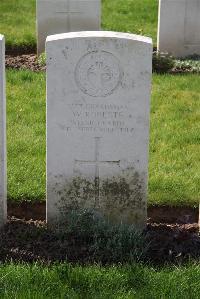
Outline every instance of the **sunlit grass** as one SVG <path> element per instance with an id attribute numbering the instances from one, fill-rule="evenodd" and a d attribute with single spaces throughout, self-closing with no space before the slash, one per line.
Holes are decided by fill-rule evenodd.
<path id="1" fill-rule="evenodd" d="M 157 26 L 158 4 L 158 0 L 102 0 L 102 30 L 109 30 L 127 32 L 153 37 L 154 43 L 156 42 Z M 12 48 L 36 48 L 36 0 L 0 0 L 0 33 L 5 35 L 7 47 Z"/>
<path id="2" fill-rule="evenodd" d="M 152 104 L 151 115 L 151 132 L 150 155 L 150 165 L 149 169 L 150 181 L 149 185 L 150 203 L 177 205 L 197 205 L 200 198 L 200 131 L 200 94 L 199 75 L 177 76 L 168 75 L 162 76 L 154 75 Z"/>
<path id="3" fill-rule="evenodd" d="M 45 195 L 45 77 L 44 73 L 35 74 L 35 73 L 28 71 L 7 71 L 7 116 L 8 160 L 8 197 L 14 199 L 22 200 L 23 199 L 44 199 Z"/>
<path id="4" fill-rule="evenodd" d="M 68 298 L 73 299 L 77 298 L 92 299 L 97 298 L 108 299 L 141 299 L 153 299 L 157 298 L 170 299 L 198 299 L 200 292 L 200 266 L 196 264 L 192 264 L 184 267 L 175 267 L 158 269 L 148 266 L 144 266 L 137 264 L 122 266 L 103 267 L 99 266 L 77 266 L 73 267 L 67 264 L 56 265 L 49 267 L 34 265 L 21 265 L 9 264 L 11 265 L 0 266 L 0 295 L 1 299 L 10 298 Z"/>
<path id="5" fill-rule="evenodd" d="M 153 38 L 154 44 L 156 43 L 157 30 L 158 8 L 158 0 L 103 0 L 102 21 L 102 26 L 104 30 L 110 30 L 122 32 L 129 32 L 142 35 L 148 36 Z"/>
<path id="6" fill-rule="evenodd" d="M 36 46 L 35 20 L 36 0 L 0 0 L 0 33 L 5 35 L 6 39 L 6 43 L 7 47 L 14 48 L 21 48 L 19 47 L 28 48 L 32 48 Z"/>

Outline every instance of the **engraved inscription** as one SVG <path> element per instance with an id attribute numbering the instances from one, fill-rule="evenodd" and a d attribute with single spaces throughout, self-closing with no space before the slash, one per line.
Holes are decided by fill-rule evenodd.
<path id="1" fill-rule="evenodd" d="M 95 51 L 88 53 L 81 58 L 78 63 L 75 70 L 75 79 L 78 86 L 84 93 L 89 95 L 93 97 L 105 97 L 113 93 L 113 92 L 118 86 L 120 82 L 121 76 L 120 68 L 118 59 L 111 53 L 104 51 Z"/>
<path id="2" fill-rule="evenodd" d="M 100 176 L 99 172 L 100 166 L 107 165 L 118 165 L 116 166 L 120 167 L 120 160 L 116 161 L 102 161 L 99 159 L 99 155 L 100 141 L 101 137 L 95 137 L 95 156 L 94 160 L 75 160 L 75 167 L 76 169 L 78 165 L 88 165 L 95 166 L 95 200 L 97 205 L 99 200 L 100 194 Z"/>
<path id="3" fill-rule="evenodd" d="M 77 130 L 86 133 L 98 133 L 96 134 L 107 133 L 111 134 L 113 133 L 128 134 L 133 135 L 134 131 L 134 127 L 136 122 L 136 119 L 130 111 L 130 107 L 126 105 L 110 104 L 83 104 L 68 104 L 69 108 L 71 111 L 71 118 L 68 118 L 65 125 L 59 125 L 62 129 L 68 132 L 73 132 L 71 131 Z"/>

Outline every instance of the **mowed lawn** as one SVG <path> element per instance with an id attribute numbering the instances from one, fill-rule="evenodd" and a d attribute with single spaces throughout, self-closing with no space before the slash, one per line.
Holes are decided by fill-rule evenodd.
<path id="1" fill-rule="evenodd" d="M 153 83 L 151 105 L 151 127 L 150 150 L 149 175 L 149 204 L 170 205 L 178 205 L 197 206 L 200 196 L 200 122 L 200 87 L 198 75 L 153 75 Z M 45 93 L 45 73 L 34 73 L 30 71 L 21 71 L 7 70 L 7 118 L 8 160 L 8 195 L 9 199 L 18 200 L 45 200 L 45 195 Z"/>
<path id="2" fill-rule="evenodd" d="M 158 0 L 102 0 L 102 30 L 110 30 L 135 33 L 152 37 L 155 45 L 156 41 L 158 8 Z M 6 39 L 6 44 L 11 48 L 36 48 L 36 0 L 0 0 L 0 33 L 5 35 Z"/>
<path id="3" fill-rule="evenodd" d="M 36 0 L 0 0 L 0 33 L 5 35 L 6 41 L 6 46 L 13 48 L 23 47 L 32 48 L 36 46 L 36 22 L 35 18 L 36 12 L 35 13 L 36 7 Z"/>
<path id="4" fill-rule="evenodd" d="M 192 264 L 185 267 L 173 267 L 169 268 L 165 267 L 157 270 L 149 266 L 143 266 L 139 264 L 135 264 L 127 266 L 112 266 L 108 267 L 92 266 L 77 266 L 73 267 L 67 264 L 56 265 L 49 267 L 34 265 L 21 265 L 11 264 L 9 265 L 0 266 L 0 296 L 2 299 L 19 298 L 47 298 L 92 299 L 156 299 L 160 298 L 165 299 L 198 299 L 200 292 L 200 266 L 196 264 Z"/>

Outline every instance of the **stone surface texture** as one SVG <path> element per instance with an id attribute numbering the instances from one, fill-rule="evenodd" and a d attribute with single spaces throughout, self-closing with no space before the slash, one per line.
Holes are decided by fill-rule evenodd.
<path id="1" fill-rule="evenodd" d="M 0 35 L 0 227 L 1 227 L 5 224 L 7 217 L 7 210 L 6 191 L 6 108 L 5 87 L 5 43 L 4 36 Z"/>
<path id="2" fill-rule="evenodd" d="M 83 31 L 88 30 L 93 31 L 100 30 L 101 22 L 101 0 L 37 0 L 37 43 L 38 55 L 45 51 L 45 45 L 46 37 L 49 35 L 77 31 Z"/>
<path id="3" fill-rule="evenodd" d="M 81 32 L 56 35 L 48 37 L 46 46 L 47 52 L 47 220 L 50 225 L 58 220 L 70 209 L 76 208 L 94 210 L 107 218 L 114 223 L 131 223 L 140 229 L 145 227 L 146 221 L 149 131 L 149 121 L 152 63 L 152 42 L 150 38 L 125 33 L 103 32 Z"/>
<path id="4" fill-rule="evenodd" d="M 159 5 L 158 39 L 158 50 L 162 52 L 167 52 L 171 54 L 176 57 L 184 57 L 196 54 L 200 55 L 200 0 L 160 0 Z"/>

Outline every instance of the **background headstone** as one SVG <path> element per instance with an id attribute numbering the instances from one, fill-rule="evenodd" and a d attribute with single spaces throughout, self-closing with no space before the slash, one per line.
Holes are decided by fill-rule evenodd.
<path id="1" fill-rule="evenodd" d="M 171 54 L 176 57 L 183 57 L 191 55 L 196 54 L 200 55 L 200 0 L 160 0 L 159 7 L 159 13 L 158 36 L 158 50 L 162 52 L 167 52 Z"/>
<path id="2" fill-rule="evenodd" d="M 50 225 L 59 220 L 61 211 L 75 207 L 86 209 L 93 209 L 99 211 L 113 222 L 133 223 L 138 228 L 143 228 L 146 223 L 146 207 L 148 164 L 149 120 L 152 61 L 152 42 L 150 38 L 130 34 L 109 32 L 79 32 L 49 36 L 46 43 L 47 55 L 47 220 Z"/>
<path id="3" fill-rule="evenodd" d="M 37 0 L 37 43 L 38 55 L 45 51 L 45 42 L 48 35 L 70 32 L 77 31 L 95 31 L 100 30 L 101 22 L 101 0 Z"/>
<path id="4" fill-rule="evenodd" d="M 7 210 L 6 191 L 6 109 L 5 88 L 5 42 L 4 38 L 1 34 L 0 37 L 0 227 L 1 227 L 5 224 L 7 216 Z"/>

